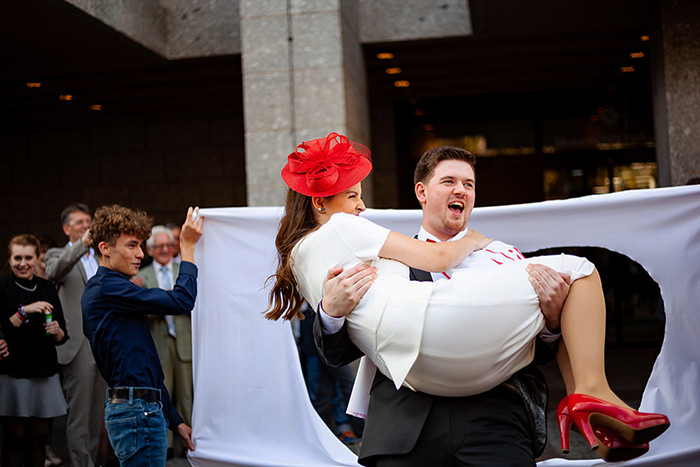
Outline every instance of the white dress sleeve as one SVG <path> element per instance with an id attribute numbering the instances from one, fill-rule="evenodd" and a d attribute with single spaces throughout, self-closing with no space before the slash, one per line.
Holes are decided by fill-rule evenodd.
<path id="1" fill-rule="evenodd" d="M 333 215 L 329 221 L 329 225 L 334 229 L 337 236 L 350 251 L 356 257 L 361 261 L 374 260 L 379 257 L 379 253 L 385 242 L 390 232 L 390 230 L 376 224 L 366 219 L 361 217 L 343 213 L 338 213 Z"/>

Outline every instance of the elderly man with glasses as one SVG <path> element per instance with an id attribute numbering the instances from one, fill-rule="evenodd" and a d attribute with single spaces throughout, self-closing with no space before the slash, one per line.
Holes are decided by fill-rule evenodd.
<path id="1" fill-rule="evenodd" d="M 187 425 L 191 427 L 191 418 L 193 397 L 191 334 L 191 318 L 189 313 L 179 315 L 154 315 L 149 317 L 150 328 L 163 369 L 165 385 L 177 410 L 182 416 Z M 151 234 L 146 243 L 148 252 L 154 261 L 140 270 L 135 282 L 145 288 L 159 288 L 171 291 L 179 272 L 179 262 L 173 260 L 174 238 L 170 228 L 160 225 L 152 227 Z M 170 449 L 174 448 L 170 432 L 168 441 Z M 170 451 L 180 453 L 185 449 L 184 444 L 181 448 Z"/>

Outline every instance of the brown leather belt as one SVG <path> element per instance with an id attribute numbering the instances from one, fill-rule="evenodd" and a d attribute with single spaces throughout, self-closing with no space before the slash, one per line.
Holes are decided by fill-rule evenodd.
<path id="1" fill-rule="evenodd" d="M 109 401 L 113 404 L 126 403 L 130 401 L 130 391 L 133 391 L 132 395 L 132 399 L 141 399 L 147 402 L 158 402 L 161 400 L 160 395 L 160 390 L 145 388 L 114 387 L 108 390 Z"/>

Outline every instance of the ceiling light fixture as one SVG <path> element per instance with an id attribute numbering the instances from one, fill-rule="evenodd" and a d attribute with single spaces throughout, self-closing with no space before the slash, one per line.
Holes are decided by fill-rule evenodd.
<path id="1" fill-rule="evenodd" d="M 651 38 L 647 35 L 643 35 L 640 37 L 641 41 L 649 41 L 650 39 Z"/>
<path id="2" fill-rule="evenodd" d="M 632 52 L 634 53 L 630 53 L 630 57 L 634 59 L 641 58 L 642 58 L 645 56 L 643 52 Z"/>
<path id="3" fill-rule="evenodd" d="M 100 104 L 94 104 L 90 105 L 90 110 L 97 111 L 101 111 L 102 109 L 102 105 Z"/>
<path id="4" fill-rule="evenodd" d="M 400 74 L 402 71 L 403 70 L 399 67 L 392 67 L 386 69 L 385 72 L 390 75 Z"/>
<path id="5" fill-rule="evenodd" d="M 32 88 L 40 88 L 42 83 L 38 82 L 27 82 L 26 85 L 27 87 Z"/>
<path id="6" fill-rule="evenodd" d="M 624 73 L 634 72 L 635 70 L 636 69 L 632 66 L 623 66 L 622 68 L 621 66 L 621 71 Z"/>
<path id="7" fill-rule="evenodd" d="M 389 60 L 394 59 L 394 54 L 389 52 L 383 52 L 381 53 L 377 53 L 376 55 L 377 59 L 382 60 Z"/>
<path id="8" fill-rule="evenodd" d="M 410 81 L 406 80 L 399 80 L 394 82 L 394 86 L 397 87 L 401 88 L 410 87 L 411 84 Z"/>
<path id="9" fill-rule="evenodd" d="M 59 100 L 67 101 L 71 101 L 73 98 L 73 96 L 69 94 L 63 94 L 58 96 Z"/>

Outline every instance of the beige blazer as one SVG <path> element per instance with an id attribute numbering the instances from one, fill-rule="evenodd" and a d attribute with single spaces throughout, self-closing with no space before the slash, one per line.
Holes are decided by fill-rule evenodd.
<path id="1" fill-rule="evenodd" d="M 69 338 L 64 345 L 56 346 L 59 364 L 66 365 L 73 361 L 81 345 L 89 346 L 89 342 L 83 333 L 83 321 L 81 303 L 81 299 L 87 280 L 86 272 L 80 259 L 89 250 L 78 240 L 71 246 L 67 245 L 62 248 L 53 248 L 48 251 L 45 259 L 47 276 L 56 286 L 66 320 L 67 331 Z"/>
<path id="2" fill-rule="evenodd" d="M 191 317 L 189 313 L 181 315 L 174 315 L 174 320 L 176 336 L 176 347 L 179 360 L 191 363 L 192 357 L 191 330 Z M 149 315 L 149 323 L 151 331 L 158 353 L 162 360 L 167 353 L 167 343 L 168 335 L 167 324 L 163 315 Z M 142 288 L 159 288 L 154 262 L 140 270 L 136 277 L 143 278 Z M 179 263 L 173 261 L 173 277 L 175 282 L 179 273 Z"/>

